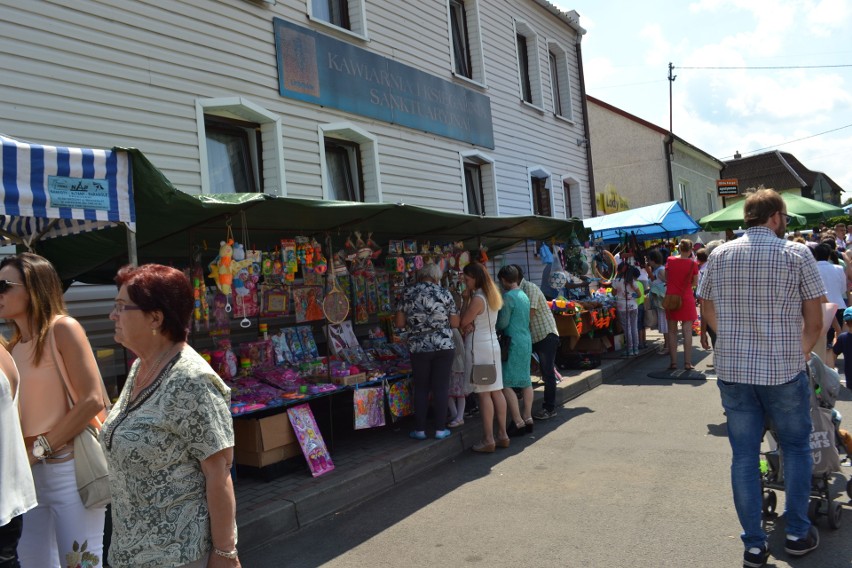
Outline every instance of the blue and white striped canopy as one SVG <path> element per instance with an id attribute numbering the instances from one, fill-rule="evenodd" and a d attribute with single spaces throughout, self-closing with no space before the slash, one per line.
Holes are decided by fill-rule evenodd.
<path id="1" fill-rule="evenodd" d="M 30 248 L 39 240 L 95 230 L 123 223 L 134 233 L 136 217 L 132 186 L 131 162 L 127 152 L 110 150 L 46 146 L 21 142 L 0 134 L 2 149 L 0 158 L 0 244 L 23 244 Z"/>

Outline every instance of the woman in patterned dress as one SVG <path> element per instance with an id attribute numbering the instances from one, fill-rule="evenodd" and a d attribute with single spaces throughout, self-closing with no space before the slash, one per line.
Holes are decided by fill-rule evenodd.
<path id="1" fill-rule="evenodd" d="M 119 398 L 102 430 L 101 439 L 109 464 L 112 499 L 113 533 L 108 559 L 112 567 L 155 568 L 166 567 L 221 568 L 241 566 L 236 553 L 235 497 L 230 473 L 234 446 L 232 421 L 229 409 L 230 390 L 202 357 L 185 342 L 194 300 L 189 279 L 177 269 L 149 263 L 140 267 L 122 267 L 116 278 L 119 289 L 110 317 L 115 323 L 115 340 L 138 355 Z"/>
<path id="2" fill-rule="evenodd" d="M 440 286 L 441 270 L 437 265 L 429 263 L 417 272 L 418 283 L 405 291 L 404 297 L 396 316 L 396 327 L 408 329 L 407 337 L 411 358 L 414 386 L 415 429 L 409 434 L 411 438 L 421 440 L 426 439 L 426 417 L 431 394 L 435 425 L 435 437 L 442 440 L 452 433 L 446 427 L 451 371 L 455 350 L 452 328 L 459 327 L 458 309 L 449 290 Z"/>

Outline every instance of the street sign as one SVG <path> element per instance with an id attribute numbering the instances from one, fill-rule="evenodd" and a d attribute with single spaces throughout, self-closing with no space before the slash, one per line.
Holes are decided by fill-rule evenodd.
<path id="1" fill-rule="evenodd" d="M 735 177 L 730 179 L 721 179 L 716 181 L 717 189 L 719 196 L 733 196 L 739 194 L 738 185 L 738 181 Z"/>

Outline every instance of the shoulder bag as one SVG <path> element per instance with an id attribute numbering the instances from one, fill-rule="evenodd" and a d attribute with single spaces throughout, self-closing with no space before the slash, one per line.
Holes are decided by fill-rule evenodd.
<path id="1" fill-rule="evenodd" d="M 471 342 L 473 346 L 471 351 L 472 363 L 472 367 L 470 381 L 473 385 L 484 386 L 494 384 L 497 378 L 496 367 L 496 359 L 494 355 L 493 342 L 492 343 L 492 363 L 488 364 L 477 364 L 475 360 L 475 337 Z M 489 307 L 486 299 L 483 297 L 484 307 L 488 315 L 489 321 L 489 334 L 492 333 L 493 326 L 491 324 Z M 474 328 L 474 337 L 476 332 L 476 328 Z"/>
<path id="2" fill-rule="evenodd" d="M 74 455 L 75 471 L 78 490 L 83 505 L 88 509 L 104 507 L 111 502 L 111 494 L 109 484 L 109 474 L 106 459 L 98 439 L 98 434 L 102 426 L 102 419 L 96 415 L 81 433 L 74 438 Z M 75 404 L 71 395 L 70 384 L 67 369 L 55 341 L 52 323 L 49 333 L 49 341 L 57 367 L 62 377 L 70 408 Z M 102 381 L 99 377 L 105 409 L 102 413 L 104 418 L 109 408 L 109 399 Z"/>
<path id="3" fill-rule="evenodd" d="M 682 304 L 682 297 L 678 294 L 671 294 L 667 293 L 663 299 L 662 306 L 666 311 L 675 311 L 681 308 Z M 686 278 L 684 284 L 684 290 L 686 289 L 692 276 L 692 270 L 686 273 Z"/>

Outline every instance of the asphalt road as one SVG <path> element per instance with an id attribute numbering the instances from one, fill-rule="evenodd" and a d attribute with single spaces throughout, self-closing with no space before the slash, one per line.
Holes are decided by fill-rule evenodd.
<path id="1" fill-rule="evenodd" d="M 740 529 L 732 503 L 729 480 L 730 452 L 717 387 L 712 375 L 705 381 L 670 381 L 647 378 L 647 372 L 666 367 L 667 357 L 648 356 L 623 376 L 590 391 L 561 409 L 557 418 L 536 425 L 534 436 L 513 439 L 511 448 L 489 455 L 467 454 L 365 504 L 270 543 L 266 548 L 242 556 L 243 567 L 427 567 L 431 568 L 496 567 L 721 567 L 742 565 Z M 852 566 L 852 511 L 847 505 L 840 530 L 830 530 L 824 519 L 817 524 L 821 534 L 821 547 L 806 557 L 792 560 L 783 552 L 784 524 L 783 516 L 768 525 L 773 556 L 768 566 L 829 568 Z M 852 394 L 844 390 L 837 407 L 852 423 Z M 844 467 L 840 500 L 849 503 L 844 488 L 852 467 Z M 700 370 L 710 361 L 699 348 Z M 783 492 L 779 492 L 779 510 L 783 512 Z"/>

